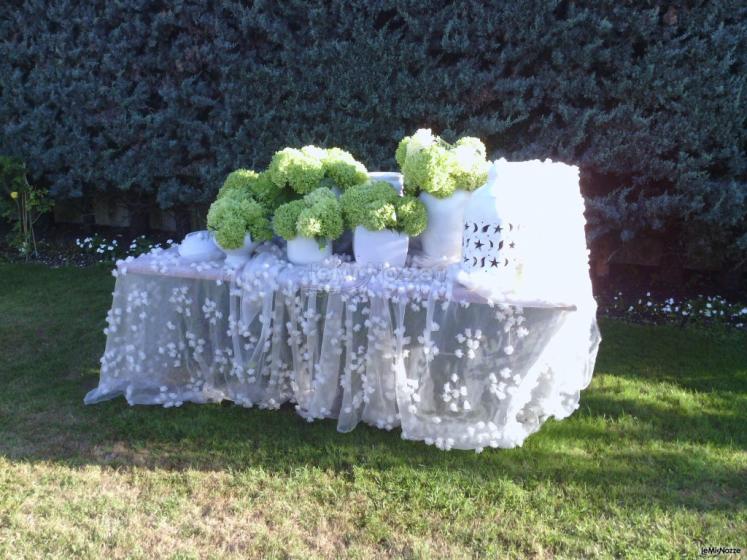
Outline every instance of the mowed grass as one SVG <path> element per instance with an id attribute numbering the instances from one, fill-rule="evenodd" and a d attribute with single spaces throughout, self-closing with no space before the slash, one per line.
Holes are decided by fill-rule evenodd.
<path id="1" fill-rule="evenodd" d="M 307 424 L 288 407 L 278 411 L 249 410 L 231 405 L 186 405 L 181 408 L 130 407 L 121 399 L 86 408 L 82 396 L 96 384 L 113 281 L 106 267 L 55 270 L 29 265 L 0 265 L 0 558 L 329 558 L 458 558 L 481 557 L 554 558 L 607 557 L 657 558 L 698 556 L 700 546 L 747 546 L 747 337 L 742 333 L 714 333 L 602 321 L 603 341 L 592 386 L 583 393 L 580 409 L 569 420 L 549 422 L 520 449 L 446 453 L 364 425 L 349 434 L 337 434 L 334 421 Z"/>

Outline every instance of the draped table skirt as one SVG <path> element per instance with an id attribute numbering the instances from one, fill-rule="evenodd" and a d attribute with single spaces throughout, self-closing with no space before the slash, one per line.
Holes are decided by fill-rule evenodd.
<path id="1" fill-rule="evenodd" d="M 449 270 L 363 267 L 335 257 L 320 265 L 304 267 L 290 265 L 275 247 L 267 243 L 245 266 L 232 271 L 220 261 L 195 263 L 182 259 L 174 248 L 118 262 L 112 308 L 107 315 L 106 344 L 98 387 L 84 397 L 87 405 L 122 395 L 131 403 L 169 406 L 230 400 L 241 406 L 273 409 L 292 402 L 300 415 L 309 420 L 334 418 L 340 432 L 352 431 L 360 421 L 388 430 L 400 427 L 403 438 L 434 444 L 443 449 L 475 449 L 518 446 L 549 417 L 565 418 L 578 407 L 580 392 L 590 382 L 599 341 L 594 301 L 558 302 L 512 298 L 489 302 L 455 282 Z"/>

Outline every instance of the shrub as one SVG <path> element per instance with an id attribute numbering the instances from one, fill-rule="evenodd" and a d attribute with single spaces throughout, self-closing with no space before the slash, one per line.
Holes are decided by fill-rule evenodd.
<path id="1" fill-rule="evenodd" d="M 273 227 L 276 234 L 287 240 L 291 240 L 299 236 L 315 239 L 323 246 L 327 241 L 341 237 L 344 228 L 341 209 L 337 198 L 332 191 L 324 187 L 315 190 L 301 199 L 289 202 L 278 207 L 273 218 Z"/>
<path id="2" fill-rule="evenodd" d="M 38 255 L 34 226 L 40 217 L 52 209 L 53 203 L 48 199 L 46 189 L 40 189 L 28 183 L 25 163 L 17 159 L 0 156 L 0 216 L 12 223 L 12 230 L 8 238 L 10 242 L 28 260 L 31 254 Z"/>
<path id="3" fill-rule="evenodd" d="M 354 186 L 342 194 L 340 201 L 346 224 L 351 229 L 360 225 L 372 231 L 377 231 L 388 229 L 406 233 L 412 236 L 420 235 L 427 225 L 427 213 L 424 205 L 418 200 L 411 196 L 400 197 L 388 182 L 381 181 L 375 181 Z"/>
<path id="4" fill-rule="evenodd" d="M 661 231 L 688 245 L 702 240 L 710 254 L 747 255 L 746 142 L 747 29 L 743 2 L 728 0 L 666 2 L 485 2 L 480 0 L 412 2 L 354 0 L 322 2 L 181 1 L 170 6 L 138 0 L 98 3 L 51 0 L 45 3 L 10 1 L 0 15 L 0 152 L 25 159 L 32 182 L 63 198 L 125 192 L 130 200 L 153 200 L 163 207 L 209 202 L 226 174 L 237 167 L 265 169 L 273 153 L 285 145 L 342 145 L 371 168 L 392 169 L 395 143 L 409 131 L 429 126 L 451 142 L 461 133 L 484 139 L 489 157 L 516 160 L 548 157 L 580 166 L 593 237 L 618 238 Z"/>

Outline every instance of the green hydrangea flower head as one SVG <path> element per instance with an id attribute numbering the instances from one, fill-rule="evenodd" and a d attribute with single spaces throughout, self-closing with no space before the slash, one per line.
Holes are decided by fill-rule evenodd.
<path id="1" fill-rule="evenodd" d="M 487 180 L 489 165 L 486 159 L 486 150 L 484 145 L 479 139 L 470 137 L 464 137 L 457 141 L 454 147 L 451 151 L 456 161 L 456 166 L 453 173 L 456 184 L 456 188 L 471 191 L 475 190 L 485 184 Z"/>
<path id="2" fill-rule="evenodd" d="M 343 232 L 343 220 L 340 204 L 333 192 L 326 188 L 320 188 L 310 193 L 303 198 L 282 205 L 276 210 L 273 222 L 275 232 L 286 240 L 290 240 L 300 236 L 316 239 L 319 243 L 324 243 L 328 240 L 338 238 Z"/>
<path id="3" fill-rule="evenodd" d="M 272 238 L 272 232 L 267 214 L 262 206 L 254 200 L 248 197 L 242 198 L 236 195 L 229 195 L 216 200 L 209 209 L 207 219 L 208 229 L 214 232 L 216 240 L 220 246 L 226 249 L 234 249 L 239 248 L 243 245 L 245 236 L 248 232 L 254 242 L 266 241 Z"/>
<path id="4" fill-rule="evenodd" d="M 439 144 L 446 145 L 443 141 L 432 133 L 431 129 L 418 129 L 410 138 L 407 144 L 407 149 L 406 156 L 409 156 L 423 149 L 431 146 L 434 144 Z"/>
<path id="5" fill-rule="evenodd" d="M 420 190 L 439 198 L 449 197 L 456 189 L 456 181 L 454 175 L 456 168 L 456 160 L 447 148 L 439 144 L 433 144 L 408 155 L 402 170 L 404 175 L 408 194 L 412 194 L 413 186 Z"/>
<path id="6" fill-rule="evenodd" d="M 322 202 L 326 200 L 336 200 L 337 198 L 335 194 L 331 189 L 324 187 L 320 187 L 310 193 L 304 197 L 304 201 L 307 206 L 312 206 L 319 202 Z"/>
<path id="7" fill-rule="evenodd" d="M 322 161 L 310 150 L 304 151 L 292 148 L 286 148 L 274 154 L 267 171 L 271 180 L 278 188 L 283 189 L 289 187 L 298 194 L 304 195 L 317 188 L 324 177 L 324 172 Z"/>
<path id="8" fill-rule="evenodd" d="M 370 181 L 364 184 L 353 186 L 341 196 L 340 200 L 346 225 L 351 229 L 360 225 L 372 231 L 379 231 L 387 229 L 403 232 L 413 236 L 418 235 L 424 230 L 427 223 L 427 212 L 422 202 L 411 196 L 400 197 L 389 183 L 382 181 Z"/>
<path id="9" fill-rule="evenodd" d="M 275 212 L 273 218 L 273 228 L 276 234 L 287 240 L 294 239 L 298 234 L 296 225 L 300 214 L 306 208 L 302 199 L 298 199 L 284 204 L 278 207 Z"/>
<path id="10" fill-rule="evenodd" d="M 276 186 L 270 178 L 269 173 L 265 171 L 259 174 L 250 186 L 250 192 L 252 197 L 263 206 L 269 215 L 272 215 L 279 206 L 295 198 L 295 193 L 289 189 L 281 189 Z"/>
<path id="11" fill-rule="evenodd" d="M 404 166 L 407 154 L 408 146 L 410 141 L 410 137 L 406 136 L 401 139 L 399 143 L 395 152 L 395 159 L 401 171 Z"/>
<path id="12" fill-rule="evenodd" d="M 397 216 L 395 204 L 384 200 L 375 200 L 368 203 L 365 208 L 365 214 L 361 225 L 371 231 L 379 231 L 387 229 L 392 230 L 397 230 Z"/>
<path id="13" fill-rule="evenodd" d="M 244 221 L 239 216 L 235 215 L 230 215 L 225 217 L 221 223 L 221 227 L 214 230 L 215 238 L 218 244 L 225 249 L 235 249 L 239 248 L 243 245 L 246 233 Z"/>
<path id="14" fill-rule="evenodd" d="M 325 174 L 325 178 L 330 179 L 333 185 L 344 191 L 352 186 L 366 182 L 368 178 L 368 173 L 366 167 L 358 161 L 348 152 L 338 148 L 329 148 L 326 152 L 322 161 Z"/>
<path id="15" fill-rule="evenodd" d="M 343 223 L 338 201 L 335 199 L 328 199 L 316 203 L 304 209 L 299 216 L 297 224 L 297 231 L 299 235 L 309 238 L 313 238 L 320 242 L 341 237 L 343 230 Z"/>
<path id="16" fill-rule="evenodd" d="M 483 142 L 479 138 L 473 137 L 462 137 L 455 142 L 454 146 L 457 148 L 465 146 L 468 146 L 472 148 L 480 155 L 484 158 L 486 157 L 486 148 Z"/>
<path id="17" fill-rule="evenodd" d="M 322 240 L 327 239 L 331 240 L 339 238 L 342 234 L 344 230 L 344 224 L 339 202 L 337 198 L 326 200 L 313 205 L 311 209 L 322 224 Z"/>
<path id="18" fill-rule="evenodd" d="M 420 235 L 426 229 L 428 221 L 427 211 L 425 205 L 418 199 L 412 196 L 403 196 L 398 199 L 396 209 L 399 230 L 412 237 Z"/>
<path id="19" fill-rule="evenodd" d="M 228 174 L 223 184 L 218 193 L 217 198 L 221 198 L 225 196 L 235 195 L 244 196 L 250 194 L 252 184 L 256 181 L 258 174 L 252 170 L 242 169 L 238 169 Z"/>
<path id="20" fill-rule="evenodd" d="M 472 191 L 486 183 L 488 167 L 485 146 L 479 139 L 471 137 L 463 137 L 452 146 L 436 136 L 428 129 L 420 129 L 410 137 L 403 138 L 398 147 L 395 155 L 404 177 L 405 193 L 414 196 L 424 191 L 438 198 L 446 198 L 458 189 Z"/>
<path id="21" fill-rule="evenodd" d="M 399 196 L 389 183 L 382 181 L 369 181 L 359 185 L 354 185 L 343 193 L 340 200 L 344 217 L 348 228 L 353 229 L 356 225 L 361 225 L 367 220 L 367 216 L 369 212 L 368 206 L 371 202 L 378 201 L 388 202 L 393 204 Z"/>
<path id="22" fill-rule="evenodd" d="M 248 228 L 253 240 L 256 242 L 270 241 L 273 237 L 273 233 L 271 225 L 270 215 L 261 204 L 253 200 L 250 210 L 244 209 L 244 218 L 247 222 Z"/>
<path id="23" fill-rule="evenodd" d="M 313 145 L 307 145 L 301 148 L 301 152 L 308 156 L 316 159 L 323 162 L 327 154 L 327 150 Z"/>
<path id="24" fill-rule="evenodd" d="M 315 210 L 311 208 L 304 208 L 299 215 L 296 226 L 297 228 L 298 235 L 313 239 L 317 239 L 322 237 L 323 226 L 321 218 Z"/>

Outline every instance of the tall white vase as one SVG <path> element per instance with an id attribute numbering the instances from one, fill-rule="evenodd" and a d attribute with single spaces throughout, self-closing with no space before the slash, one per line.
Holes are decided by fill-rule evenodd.
<path id="1" fill-rule="evenodd" d="M 465 211 L 464 219 L 463 260 L 461 267 L 464 274 L 459 279 L 467 286 L 474 284 L 482 288 L 487 287 L 495 293 L 516 292 L 520 287 L 523 268 L 522 218 L 521 209 L 516 203 L 516 192 L 522 188 L 521 176 L 515 177 L 508 176 L 509 167 L 501 161 L 491 165 L 486 184 L 473 192 Z"/>
<path id="2" fill-rule="evenodd" d="M 452 195 L 446 198 L 437 198 L 425 192 L 420 193 L 419 197 L 425 206 L 428 214 L 428 225 L 420 237 L 422 244 L 423 255 L 431 262 L 447 264 L 460 261 L 462 257 L 462 244 L 464 224 L 464 210 L 470 198 L 470 193 L 463 190 L 456 190 Z"/>
<path id="3" fill-rule="evenodd" d="M 323 248 L 319 248 L 319 244 L 316 240 L 300 236 L 287 241 L 287 257 L 290 262 L 295 264 L 304 265 L 312 264 L 320 262 L 332 255 L 332 240 L 327 240 Z"/>
<path id="4" fill-rule="evenodd" d="M 225 265 L 232 268 L 236 268 L 246 262 L 249 258 L 252 251 L 256 244 L 253 242 L 249 233 L 247 233 L 244 238 L 244 243 L 242 247 L 234 249 L 227 249 L 219 246 L 226 256 Z"/>
<path id="5" fill-rule="evenodd" d="M 383 265 L 388 264 L 395 267 L 404 267 L 408 253 L 409 235 L 390 230 L 373 231 L 361 226 L 356 226 L 354 234 L 353 248 L 356 262 L 363 264 Z"/>
<path id="6" fill-rule="evenodd" d="M 387 182 L 400 194 L 402 194 L 404 186 L 404 177 L 401 173 L 395 172 L 388 172 L 377 171 L 368 173 L 368 178 L 373 181 L 383 181 Z"/>

